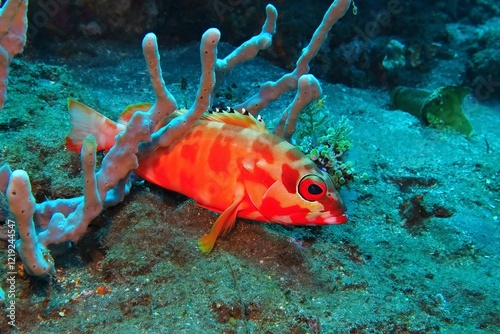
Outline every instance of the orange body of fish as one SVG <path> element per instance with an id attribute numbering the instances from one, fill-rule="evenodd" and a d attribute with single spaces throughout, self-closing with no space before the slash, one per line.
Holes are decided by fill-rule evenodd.
<path id="1" fill-rule="evenodd" d="M 135 173 L 149 182 L 183 194 L 193 199 L 201 206 L 221 214 L 210 231 L 199 242 L 201 249 L 207 252 L 212 249 L 218 236 L 228 231 L 234 224 L 236 217 L 288 225 L 320 225 L 346 223 L 345 207 L 328 174 L 322 171 L 299 150 L 288 142 L 268 132 L 264 124 L 248 114 L 225 113 L 207 113 L 195 123 L 189 132 L 168 147 L 160 148 L 140 159 L 139 166 Z M 86 135 L 93 134 L 96 138 L 99 149 L 108 149 L 115 143 L 115 136 L 123 130 L 127 121 L 136 110 L 148 110 L 149 104 L 135 105 L 126 109 L 117 124 L 96 111 L 76 101 L 69 100 L 69 109 L 72 128 L 66 139 L 67 149 L 80 152 L 82 142 Z"/>

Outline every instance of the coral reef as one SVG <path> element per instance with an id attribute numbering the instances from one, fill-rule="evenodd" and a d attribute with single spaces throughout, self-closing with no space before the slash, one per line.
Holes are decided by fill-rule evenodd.
<path id="1" fill-rule="evenodd" d="M 354 169 L 371 175 L 365 182 L 352 182 L 340 191 L 349 206 L 350 224 L 332 227 L 298 227 L 240 222 L 229 235 L 221 237 L 213 254 L 199 252 L 197 241 L 213 224 L 216 215 L 180 195 L 146 182 L 136 183 L 122 203 L 108 208 L 94 219 L 76 245 L 67 250 L 67 243 L 50 248 L 57 274 L 50 277 L 30 277 L 20 260 L 0 272 L 0 278 L 9 303 L 15 301 L 15 310 L 3 309 L 0 333 L 116 333 L 319 333 L 498 333 L 500 328 L 498 284 L 500 239 L 499 235 L 500 141 L 498 106 L 492 98 L 498 90 L 494 85 L 469 86 L 475 92 L 464 99 L 462 107 L 475 131 L 470 138 L 425 126 L 409 113 L 390 110 L 386 86 L 400 84 L 421 89 L 459 84 L 470 65 L 470 81 L 475 77 L 475 65 L 467 63 L 478 50 L 495 51 L 481 36 L 484 30 L 497 28 L 489 21 L 499 3 L 492 1 L 426 1 L 409 3 L 406 11 L 381 28 L 370 49 L 358 49 L 360 62 L 346 68 L 341 77 L 331 67 L 328 80 L 320 83 L 327 98 L 310 104 L 311 114 L 300 113 L 292 143 L 319 146 L 319 139 L 328 135 L 328 128 L 336 129 L 348 118 L 348 127 L 354 129 L 342 143 L 353 145 L 342 161 L 355 161 Z M 67 97 L 84 102 L 115 120 L 128 104 L 154 100 L 138 37 L 125 43 L 110 40 L 111 32 L 79 39 L 70 29 L 65 34 L 52 31 L 55 42 L 48 44 L 41 31 L 30 37 L 22 56 L 11 62 L 8 98 L 0 115 L 0 163 L 28 172 L 35 202 L 80 196 L 85 181 L 79 156 L 64 149 L 64 136 L 68 129 Z M 188 30 L 174 23 L 189 25 L 196 42 L 207 27 L 201 21 L 217 25 L 224 34 L 217 48 L 220 59 L 234 51 L 231 34 L 259 35 L 264 18 L 263 7 L 254 3 L 220 0 L 212 3 L 241 4 L 225 11 L 225 22 L 239 26 L 230 32 L 207 12 L 200 12 L 193 1 L 179 2 L 179 6 L 190 5 L 193 12 L 160 13 L 177 17 L 165 24 L 169 36 L 157 34 L 166 85 L 181 107 L 189 108 L 194 102 L 200 75 L 198 42 L 172 47 L 172 42 L 183 41 Z M 232 106 L 258 91 L 263 82 L 281 77 L 288 72 L 259 57 L 265 54 L 291 67 L 320 16 L 317 12 L 331 3 L 302 1 L 297 14 L 280 10 L 299 1 L 279 1 L 280 18 L 272 46 L 253 60 L 232 69 L 214 102 Z M 345 15 L 310 66 L 317 71 L 339 62 L 337 70 L 343 70 L 334 48 L 350 41 L 350 35 L 375 20 L 374 14 L 387 9 L 388 1 L 357 1 L 358 16 Z M 392 38 L 404 43 L 407 53 L 413 47 L 415 68 L 406 66 L 388 80 L 380 69 L 385 47 Z M 277 122 L 276 113 L 285 110 L 295 95 L 290 91 L 259 113 L 271 129 Z M 74 1 L 41 1 L 37 3 L 59 3 L 72 24 L 79 25 L 80 13 L 71 10 Z M 5 195 L 0 194 L 0 221 L 15 228 Z M 13 249 L 5 242 L 0 242 L 0 263 L 9 264 Z M 425 47 L 431 42 L 441 43 L 439 54 L 429 58 Z M 9 326 L 10 312 L 15 315 L 17 328 Z M 484 83 L 496 83 L 498 78 L 486 75 Z M 104 155 L 98 151 L 95 165 L 100 166 Z M 32 18 L 37 11 L 31 0 L 29 12 Z M 140 3 L 131 0 L 133 11 Z M 53 17 L 50 24 L 63 17 Z"/>
<path id="2" fill-rule="evenodd" d="M 478 24 L 484 26 L 484 30 L 494 30 L 496 17 L 500 11 L 499 4 L 487 0 L 458 5 L 457 1 L 408 3 L 400 1 L 366 1 L 360 4 L 355 16 L 338 25 L 338 37 L 327 40 L 310 72 L 320 79 L 344 83 L 356 87 L 367 87 L 372 86 L 392 88 L 399 85 L 412 86 L 420 84 L 424 86 L 465 85 L 478 90 L 478 96 L 483 100 L 498 98 L 497 79 L 498 70 L 495 62 L 495 49 L 492 44 L 484 45 L 486 38 L 471 36 L 467 43 L 456 43 L 456 36 L 472 33 Z M 244 41 L 249 31 L 257 31 L 262 21 L 259 9 L 267 4 L 263 1 L 233 1 L 217 0 L 209 2 L 197 0 L 179 2 L 151 0 L 145 1 L 96 1 L 81 0 L 74 2 L 51 1 L 39 0 L 32 2 L 29 14 L 38 38 L 32 42 L 42 49 L 49 39 L 63 42 L 55 48 L 61 48 L 61 53 L 74 52 L 83 44 L 83 40 L 115 39 L 136 43 L 147 31 L 155 31 L 160 41 L 173 45 L 196 41 L 203 31 L 214 24 L 224 32 L 224 40 L 236 46 Z M 278 23 L 280 27 L 274 48 L 265 52 L 262 56 L 285 68 L 293 69 L 301 49 L 315 28 L 313 20 L 327 9 L 327 2 L 307 2 L 293 0 L 280 3 L 280 11 L 284 20 Z M 446 68 L 447 75 L 438 76 L 424 83 L 430 70 L 437 72 L 442 68 Z M 394 50 L 394 41 L 401 44 Z M 399 60 L 387 60 L 395 55 Z M 395 65 L 399 66 L 397 71 L 390 68 Z"/>
<path id="3" fill-rule="evenodd" d="M 7 196 L 11 213 L 19 228 L 20 238 L 15 243 L 27 273 L 37 276 L 43 276 L 54 273 L 54 264 L 48 246 L 78 241 L 85 232 L 89 224 L 103 209 L 121 202 L 128 193 L 134 180 L 133 170 L 137 168 L 140 157 L 146 154 L 151 154 L 159 147 L 167 147 L 185 134 L 194 122 L 209 108 L 217 87 L 216 82 L 220 83 L 234 66 L 253 58 L 259 50 L 269 47 L 274 30 L 277 13 L 273 6 L 268 5 L 266 9 L 267 17 L 260 34 L 251 39 L 222 60 L 217 60 L 217 47 L 220 37 L 218 29 L 208 29 L 201 39 L 200 51 L 202 74 L 197 96 L 193 105 L 186 113 L 171 120 L 167 124 L 156 130 L 156 125 L 177 108 L 177 103 L 172 95 L 167 89 L 163 80 L 156 38 L 155 34 L 147 34 L 143 41 L 143 51 L 156 98 L 155 102 L 147 112 L 136 111 L 125 129 L 116 138 L 116 142 L 103 159 L 100 170 L 96 172 L 96 142 L 92 135 L 84 139 L 81 154 L 81 162 L 84 175 L 84 196 L 75 198 L 51 200 L 37 204 L 32 196 L 30 180 L 26 172 L 22 170 L 11 171 L 7 164 L 0 169 L 0 191 Z M 263 84 L 257 94 L 234 108 L 256 114 L 271 102 L 277 99 L 286 92 L 298 88 L 296 98 L 284 112 L 277 130 L 286 138 L 291 138 L 295 130 L 295 122 L 301 109 L 312 100 L 318 98 L 321 91 L 318 81 L 312 75 L 307 75 L 310 61 L 317 53 L 332 26 L 346 11 L 350 5 L 350 0 L 335 1 L 330 7 L 308 46 L 299 59 L 295 70 L 276 81 Z"/>
<path id="4" fill-rule="evenodd" d="M 479 36 L 470 40 L 467 44 L 467 54 L 471 57 L 467 63 L 465 75 L 465 83 L 472 87 L 474 95 L 481 101 L 487 101 L 493 99 L 500 99 L 500 31 L 496 28 L 500 23 L 500 18 L 496 17 L 486 22 L 479 30 Z"/>

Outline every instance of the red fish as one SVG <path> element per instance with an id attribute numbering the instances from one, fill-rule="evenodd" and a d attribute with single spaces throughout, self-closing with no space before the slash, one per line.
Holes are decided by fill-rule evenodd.
<path id="1" fill-rule="evenodd" d="M 134 172 L 149 182 L 183 194 L 195 200 L 198 205 L 221 214 L 209 232 L 199 241 L 200 248 L 206 252 L 211 251 L 219 235 L 228 232 L 234 224 L 236 217 L 288 225 L 320 225 L 345 223 L 348 219 L 345 213 L 345 207 L 328 174 L 322 171 L 298 149 L 288 142 L 268 132 L 263 122 L 256 119 L 252 116 L 239 113 L 212 113 L 206 112 L 187 134 L 168 147 L 158 149 L 139 160 L 139 168 Z M 79 152 L 85 135 L 92 134 L 97 138 L 98 150 L 107 150 L 114 144 L 115 136 L 122 131 L 133 113 L 138 110 L 148 110 L 150 105 L 146 104 L 129 106 L 116 124 L 96 111 L 76 101 L 70 100 L 68 104 L 72 127 L 66 138 L 67 149 Z"/>

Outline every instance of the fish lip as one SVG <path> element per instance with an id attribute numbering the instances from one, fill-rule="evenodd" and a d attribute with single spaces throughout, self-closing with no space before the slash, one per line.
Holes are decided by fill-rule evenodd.
<path id="1" fill-rule="evenodd" d="M 326 219 L 324 220 L 329 224 L 342 224 L 347 222 L 348 220 L 349 219 L 347 214 L 345 212 L 344 214 L 333 216 Z"/>
<path id="2" fill-rule="evenodd" d="M 340 224 L 346 223 L 349 219 L 348 215 L 346 213 L 344 214 L 340 215 L 342 216 L 337 217 Z"/>
<path id="3" fill-rule="evenodd" d="M 322 212 L 307 216 L 305 219 L 296 219 L 293 214 L 286 216 L 289 220 L 285 221 L 282 219 L 283 217 L 274 216 L 272 219 L 267 219 L 271 222 L 288 225 L 297 225 L 295 226 L 303 225 L 316 226 L 325 225 L 329 225 L 342 224 L 348 222 L 348 217 L 347 213 L 339 212 L 324 211 Z"/>
<path id="4" fill-rule="evenodd" d="M 329 225 L 342 224 L 347 222 L 348 220 L 348 216 L 347 214 L 343 212 L 339 212 L 323 211 L 322 214 L 316 215 L 314 217 L 310 217 L 309 222 L 310 223 L 305 225 Z"/>

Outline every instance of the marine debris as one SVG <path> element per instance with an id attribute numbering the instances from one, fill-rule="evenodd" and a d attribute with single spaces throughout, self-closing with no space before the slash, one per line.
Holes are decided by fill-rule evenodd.
<path id="1" fill-rule="evenodd" d="M 432 91 L 420 89 L 409 88 L 400 86 L 395 88 L 391 93 L 391 103 L 393 107 L 407 112 L 418 118 L 422 122 L 426 125 L 430 125 L 437 128 L 444 127 L 450 127 L 462 133 L 468 137 L 471 133 L 473 129 L 462 109 L 462 103 L 464 98 L 470 93 L 470 89 L 456 86 L 449 86 L 441 87 Z"/>

